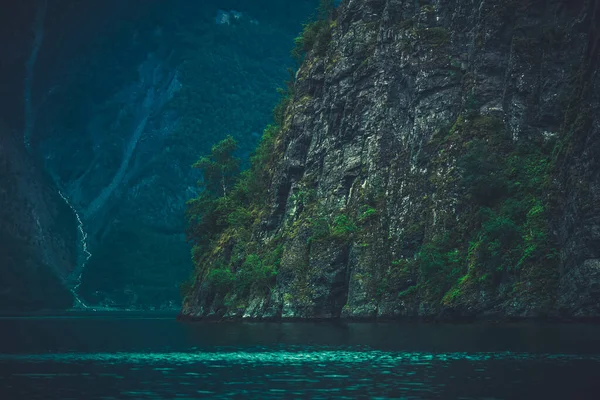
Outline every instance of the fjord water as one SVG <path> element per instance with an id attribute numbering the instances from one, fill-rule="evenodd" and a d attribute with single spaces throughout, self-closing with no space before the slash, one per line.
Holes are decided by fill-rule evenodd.
<path id="1" fill-rule="evenodd" d="M 123 315 L 110 314 L 101 316 L 80 316 L 0 318 L 0 399 L 118 399 L 273 398 L 391 398 L 414 399 L 452 398 L 471 399 L 553 398 L 568 399 L 597 399 L 600 392 L 600 325 L 522 324 L 322 323 L 178 323 L 172 315 Z"/>

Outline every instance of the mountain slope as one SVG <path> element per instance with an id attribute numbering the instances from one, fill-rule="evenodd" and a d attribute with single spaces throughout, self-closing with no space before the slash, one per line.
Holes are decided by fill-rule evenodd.
<path id="1" fill-rule="evenodd" d="M 0 311 L 28 311 L 42 309 L 62 309 L 72 307 L 74 299 L 70 291 L 72 274 L 77 262 L 78 239 L 76 229 L 77 224 L 75 217 L 56 191 L 50 179 L 26 152 L 21 140 L 14 140 L 12 132 L 0 126 Z"/>

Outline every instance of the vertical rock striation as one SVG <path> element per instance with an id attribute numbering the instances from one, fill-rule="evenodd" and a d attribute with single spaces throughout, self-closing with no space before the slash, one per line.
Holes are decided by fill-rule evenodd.
<path id="1" fill-rule="evenodd" d="M 346 0 L 329 22 L 327 46 L 313 46 L 299 69 L 280 129 L 279 150 L 268 185 L 269 205 L 252 226 L 250 243 L 256 244 L 258 253 L 275 241 L 283 247 L 275 283 L 268 288 L 241 293 L 234 285 L 221 290 L 214 287 L 210 272 L 225 266 L 237 277 L 244 268 L 246 253 L 236 250 L 244 244 L 221 237 L 204 258 L 182 309 L 182 317 L 326 318 L 389 318 L 412 316 L 598 317 L 600 306 L 600 84 L 597 72 L 600 60 L 599 1 L 536 1 L 456 0 L 448 1 Z"/>

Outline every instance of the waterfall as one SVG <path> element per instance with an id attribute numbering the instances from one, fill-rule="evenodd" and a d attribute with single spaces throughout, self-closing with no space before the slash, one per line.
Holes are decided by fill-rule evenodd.
<path id="1" fill-rule="evenodd" d="M 34 24 L 34 40 L 30 56 L 26 63 L 25 68 L 24 97 L 24 112 L 25 116 L 24 139 L 24 143 L 27 150 L 30 151 L 31 141 L 31 137 L 34 127 L 35 119 L 32 102 L 33 81 L 35 64 L 41 47 L 43 42 L 44 32 L 44 27 L 47 5 L 47 0 L 42 0 L 37 12 Z"/>
<path id="2" fill-rule="evenodd" d="M 74 283 L 70 289 L 75 301 L 74 308 L 83 308 L 88 309 L 89 307 L 79 298 L 78 289 L 82 282 L 82 276 L 86 263 L 88 262 L 92 255 L 88 249 L 87 238 L 88 236 L 84 228 L 83 222 L 78 212 L 65 195 L 59 190 L 58 193 L 72 211 L 76 217 L 78 225 L 78 233 L 81 250 L 77 258 L 76 266 L 71 275 L 71 279 L 69 279 L 70 285 L 73 281 Z"/>
<path id="3" fill-rule="evenodd" d="M 24 95 L 24 129 L 23 138 L 25 147 L 27 151 L 31 151 L 31 138 L 35 124 L 35 118 L 32 99 L 33 93 L 34 70 L 38 55 L 43 43 L 45 22 L 47 7 L 47 0 L 41 0 L 36 15 L 33 28 L 34 36 L 31 52 L 25 66 Z M 78 294 L 78 289 L 81 284 L 81 277 L 86 263 L 92 255 L 88 250 L 87 241 L 87 233 L 85 232 L 83 223 L 78 212 L 60 190 L 58 192 L 61 197 L 73 212 L 78 222 L 78 235 L 80 238 L 81 248 L 81 252 L 78 256 L 76 266 L 71 276 L 75 276 L 75 284 L 69 289 L 74 297 L 74 308 L 89 308 L 80 298 Z M 71 287 L 72 278 L 67 280 L 66 285 Z M 37 224 L 40 231 L 39 220 L 36 219 Z"/>

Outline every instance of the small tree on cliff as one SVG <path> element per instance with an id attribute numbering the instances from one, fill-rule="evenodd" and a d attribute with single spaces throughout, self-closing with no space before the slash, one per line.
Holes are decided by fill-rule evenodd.
<path id="1" fill-rule="evenodd" d="M 213 146 L 210 154 L 202 157 L 194 164 L 193 168 L 199 169 L 203 178 L 197 183 L 202 190 L 198 196 L 188 201 L 186 213 L 188 222 L 187 238 L 195 244 L 193 249 L 194 259 L 209 245 L 214 236 L 220 232 L 226 224 L 226 219 L 222 218 L 227 211 L 228 196 L 239 176 L 240 170 L 240 160 L 233 155 L 237 149 L 237 142 L 233 137 L 229 136 Z"/>
<path id="2" fill-rule="evenodd" d="M 202 172 L 203 179 L 199 185 L 210 194 L 216 197 L 226 197 L 233 186 L 240 172 L 240 160 L 233 155 L 237 149 L 237 142 L 232 136 L 228 136 L 212 147 L 211 154 L 200 158 L 192 167 L 198 169 Z"/>

